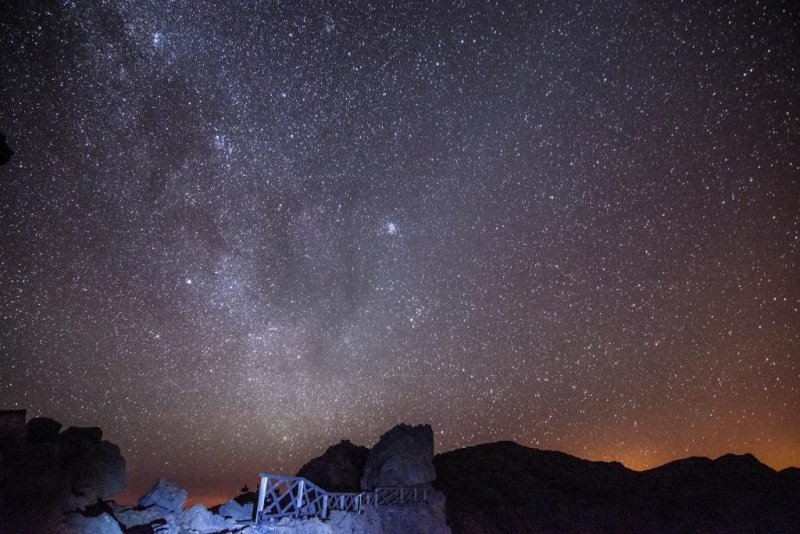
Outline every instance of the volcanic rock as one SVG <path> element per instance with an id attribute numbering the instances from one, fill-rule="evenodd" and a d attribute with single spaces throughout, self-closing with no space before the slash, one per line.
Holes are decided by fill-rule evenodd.
<path id="1" fill-rule="evenodd" d="M 194 534 L 206 534 L 227 531 L 237 526 L 235 521 L 227 519 L 219 515 L 214 514 L 200 504 L 195 505 L 184 511 L 179 516 L 179 521 L 183 532 Z"/>
<path id="2" fill-rule="evenodd" d="M 143 534 L 150 534 L 154 531 L 165 534 L 178 533 L 179 529 L 174 517 L 174 513 L 158 506 L 142 507 L 136 507 L 124 506 L 112 503 L 113 514 L 122 527 L 125 533 L 128 534 L 139 531 Z"/>
<path id="3" fill-rule="evenodd" d="M 339 444 L 329 447 L 322 456 L 313 459 L 304 465 L 296 475 L 305 478 L 324 489 L 333 492 L 360 492 L 360 485 L 369 452 L 369 448 L 352 444 L 349 440 L 343 440 Z"/>
<path id="4" fill-rule="evenodd" d="M 60 434 L 58 442 L 61 449 L 61 465 L 65 473 L 69 476 L 72 492 L 78 499 L 72 504 L 79 506 L 92 503 L 99 498 L 106 498 L 126 488 L 125 469 L 126 465 L 118 446 L 107 441 L 98 441 L 97 437 L 100 432 L 88 431 L 73 432 L 62 438 L 69 430 Z"/>
<path id="5" fill-rule="evenodd" d="M 410 486 L 431 483 L 436 477 L 436 472 L 433 465 L 433 433 L 430 425 L 424 425 L 412 426 L 404 424 L 400 424 L 383 434 L 376 445 L 369 452 L 361 481 L 361 489 L 366 490 L 371 490 L 376 486 Z"/>
<path id="6" fill-rule="evenodd" d="M 253 518 L 254 505 L 250 502 L 241 505 L 237 500 L 232 499 L 223 504 L 219 509 L 219 514 L 224 517 L 232 519 L 235 521 L 239 521 L 252 520 Z"/>
<path id="7" fill-rule="evenodd" d="M 58 437 L 61 442 L 74 442 L 99 443 L 102 439 L 102 430 L 98 427 L 73 427 L 71 426 L 62 432 Z"/>
<path id="8" fill-rule="evenodd" d="M 34 444 L 43 443 L 55 443 L 62 427 L 61 423 L 47 417 L 37 417 L 27 421 L 27 441 Z"/>
<path id="9" fill-rule="evenodd" d="M 139 506 L 146 507 L 155 505 L 168 511 L 180 511 L 187 498 L 187 491 L 164 478 L 160 478 L 152 489 L 139 499 Z"/>
<path id="10" fill-rule="evenodd" d="M 125 463 L 116 445 L 99 440 L 100 429 L 85 431 L 80 429 L 58 434 L 59 423 L 47 418 L 35 418 L 25 425 L 23 409 L 0 418 L 5 420 L 5 429 L 15 429 L 0 437 L 0 526 L 10 532 L 52 532 L 61 521 L 63 511 L 79 509 L 125 488 Z"/>
<path id="11" fill-rule="evenodd" d="M 67 515 L 59 530 L 59 534 L 122 534 L 122 530 L 116 520 L 110 515 L 105 513 L 95 516 L 86 516 L 80 513 L 73 512 Z"/>

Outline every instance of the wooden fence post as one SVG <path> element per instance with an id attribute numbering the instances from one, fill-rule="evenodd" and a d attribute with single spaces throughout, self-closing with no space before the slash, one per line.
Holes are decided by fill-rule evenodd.
<path id="1" fill-rule="evenodd" d="M 257 512 L 255 518 L 255 522 L 258 523 L 260 516 L 261 512 L 263 512 L 265 502 L 267 483 L 268 485 L 268 477 L 262 476 L 260 481 L 259 490 L 259 494 L 257 506 Z"/>
<path id="2" fill-rule="evenodd" d="M 304 480 L 300 479 L 298 483 L 298 491 L 297 495 L 296 504 L 295 517 L 299 517 L 301 506 L 302 508 L 303 497 L 305 486 Z"/>

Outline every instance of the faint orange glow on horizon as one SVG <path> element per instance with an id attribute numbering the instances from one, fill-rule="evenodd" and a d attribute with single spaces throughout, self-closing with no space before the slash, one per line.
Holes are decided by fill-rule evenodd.
<path id="1" fill-rule="evenodd" d="M 800 467 L 800 444 L 792 443 L 783 443 L 778 446 L 773 445 L 768 449 L 757 447 L 739 450 L 713 449 L 705 452 L 693 451 L 682 451 L 678 453 L 671 454 L 665 451 L 645 450 L 641 449 L 625 451 L 616 450 L 612 452 L 599 451 L 595 453 L 576 455 L 588 460 L 611 462 L 618 461 L 628 468 L 637 471 L 643 471 L 658 467 L 679 460 L 692 457 L 705 457 L 716 459 L 727 454 L 734 454 L 738 455 L 751 454 L 764 464 L 776 471 L 780 471 L 789 467 Z"/>

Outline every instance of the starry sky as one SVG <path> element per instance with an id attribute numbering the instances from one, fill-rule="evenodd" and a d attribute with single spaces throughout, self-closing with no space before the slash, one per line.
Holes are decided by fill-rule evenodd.
<path id="1" fill-rule="evenodd" d="M 127 458 L 131 499 L 163 474 L 189 489 L 193 499 L 220 501 L 267 470 L 290 473 L 343 437 L 368 446 L 396 422 L 433 424 L 437 451 L 502 439 L 645 469 L 680 457 L 750 451 L 775 468 L 800 464 L 800 6 L 795 2 L 486 2 L 119 0 L 18 1 L 0 16 L 0 129 L 16 154 L 0 171 L 0 405 L 54 418 L 67 425 L 99 425 Z"/>

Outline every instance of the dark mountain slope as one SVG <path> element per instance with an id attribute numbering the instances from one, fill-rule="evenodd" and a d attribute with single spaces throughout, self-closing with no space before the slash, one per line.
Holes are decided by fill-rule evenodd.
<path id="1" fill-rule="evenodd" d="M 512 442 L 500 442 L 461 449 L 438 455 L 434 459 L 437 475 L 436 487 L 447 496 L 448 522 L 454 532 L 484 533 L 495 532 L 800 532 L 800 478 L 794 470 L 774 471 L 750 455 L 726 455 L 717 459 L 691 458 L 674 462 L 641 473 L 630 470 L 619 463 L 592 462 L 558 452 L 527 448 Z"/>

